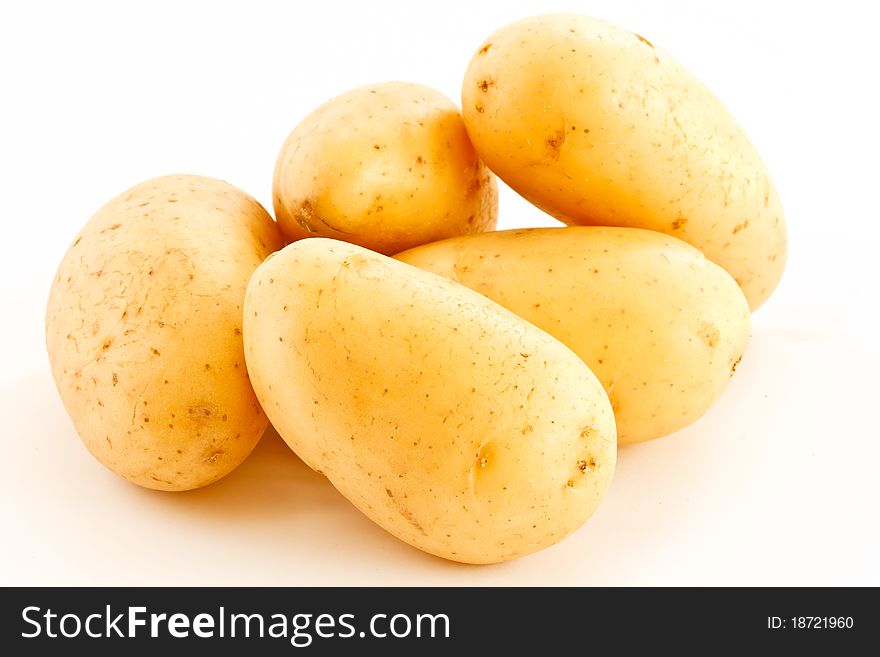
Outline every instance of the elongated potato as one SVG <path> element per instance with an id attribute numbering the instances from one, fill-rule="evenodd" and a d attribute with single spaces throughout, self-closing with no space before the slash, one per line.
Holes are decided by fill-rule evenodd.
<path id="1" fill-rule="evenodd" d="M 489 167 L 520 194 L 565 223 L 641 227 L 671 234 L 692 244 L 735 277 L 754 310 L 771 294 L 782 274 L 786 259 L 787 235 L 780 201 L 761 158 L 731 114 L 714 95 L 668 55 L 643 37 L 602 21 L 583 16 L 562 14 L 533 17 L 508 25 L 490 36 L 475 54 L 465 75 L 462 92 L 464 121 L 473 144 Z"/>
<path id="2" fill-rule="evenodd" d="M 110 469 L 137 485 L 163 490 L 185 490 L 209 484 L 233 470 L 253 449 L 267 425 L 246 374 L 241 333 L 242 307 L 247 280 L 259 263 L 282 245 L 279 230 L 256 200 L 225 182 L 197 176 L 177 175 L 147 180 L 110 201 L 86 225 L 63 258 L 53 283 L 46 313 L 46 340 L 52 371 L 61 397 L 78 433 L 91 453 Z"/>
<path id="3" fill-rule="evenodd" d="M 458 107 L 440 92 L 419 84 L 389 82 L 354 89 L 328 101 L 305 118 L 290 134 L 279 153 L 274 175 L 273 194 L 276 218 L 289 241 L 310 237 L 329 237 L 354 243 L 388 255 L 438 239 L 494 229 L 497 219 L 497 184 L 494 176 L 479 159 L 469 140 Z"/>
<path id="4" fill-rule="evenodd" d="M 609 402 L 599 382 L 579 358 L 560 342 L 470 289 L 353 245 L 326 239 L 309 239 L 292 244 L 260 265 L 249 285 L 245 301 L 245 351 L 254 387 L 276 430 L 304 461 L 321 472 L 368 517 L 399 538 L 427 552 L 460 562 L 489 563 L 518 557 L 555 543 L 579 527 L 596 508 L 610 481 L 617 455 L 614 422 Z"/>
<path id="5" fill-rule="evenodd" d="M 505 231 L 448 240 L 424 246 L 399 254 L 397 258 L 472 288 L 560 339 L 582 358 L 603 383 L 615 413 L 619 442 L 630 443 L 661 437 L 700 418 L 723 391 L 746 347 L 750 330 L 749 307 L 734 279 L 690 245 L 661 233 L 633 228 L 572 227 Z"/>

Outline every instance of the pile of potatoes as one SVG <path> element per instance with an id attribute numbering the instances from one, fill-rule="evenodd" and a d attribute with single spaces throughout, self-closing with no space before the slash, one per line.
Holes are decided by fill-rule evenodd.
<path id="1" fill-rule="evenodd" d="M 53 376 L 77 431 L 93 456 L 129 482 L 174 492 L 207 485 L 229 473 L 249 455 L 270 421 L 291 448 L 370 518 L 395 536 L 429 553 L 462 562 L 491 564 L 548 547 L 579 528 L 596 509 L 612 480 L 618 445 L 659 438 L 694 422 L 720 396 L 747 347 L 751 312 L 767 299 L 780 278 L 786 257 L 786 232 L 779 198 L 755 149 L 725 107 L 684 69 L 645 38 L 594 18 L 547 14 L 504 26 L 478 47 L 463 79 L 462 110 L 430 87 L 403 83 L 378 84 L 349 91 L 318 108 L 291 132 L 278 157 L 272 190 L 276 222 L 253 198 L 223 181 L 176 174 L 143 182 L 110 201 L 83 228 L 60 263 L 48 303 L 45 332 Z M 498 213 L 496 176 L 568 227 L 494 231 Z"/>

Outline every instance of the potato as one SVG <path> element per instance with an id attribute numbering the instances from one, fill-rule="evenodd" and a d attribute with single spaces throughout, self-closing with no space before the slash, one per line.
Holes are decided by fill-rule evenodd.
<path id="1" fill-rule="evenodd" d="M 52 286 L 46 314 L 46 340 L 51 367 L 60 395 L 79 435 L 91 453 L 107 467 L 135 484 L 159 490 L 186 490 L 209 484 L 235 469 L 253 449 L 268 423 L 248 382 L 241 333 L 242 307 L 247 280 L 260 262 L 282 244 L 276 224 L 254 199 L 225 182 L 191 175 L 176 175 L 147 180 L 110 201 L 87 223 L 62 260 Z"/>
<path id="2" fill-rule="evenodd" d="M 529 18 L 502 28 L 486 40 L 471 60 L 463 82 L 463 117 L 472 142 L 485 162 L 498 176 L 527 199 L 566 223 L 640 227 L 667 233 L 691 243 L 735 278 L 755 310 L 777 286 L 786 260 L 786 230 L 779 196 L 755 148 L 723 104 L 679 64 L 643 37 L 599 20 L 577 15 L 548 15 Z"/>
<path id="3" fill-rule="evenodd" d="M 582 361 L 560 342 L 472 290 L 362 248 L 334 240 L 312 239 L 295 243 L 269 258 L 254 274 L 245 297 L 245 353 L 255 391 L 278 433 L 307 464 L 324 474 L 361 511 L 392 534 L 429 553 L 460 562 L 491 563 L 521 556 L 555 543 L 579 527 L 595 509 L 609 484 L 616 458 L 615 428 L 610 404 L 600 384 Z"/>
<path id="4" fill-rule="evenodd" d="M 282 147 L 275 169 L 273 192 L 275 214 L 286 237 L 291 241 L 307 237 L 329 237 L 355 243 L 388 255 L 429 241 L 494 229 L 497 218 L 497 185 L 494 177 L 480 161 L 468 139 L 458 108 L 445 95 L 425 86 L 396 82 L 368 86 L 349 91 L 318 108 L 293 130 Z"/>
<path id="5" fill-rule="evenodd" d="M 401 260 L 444 276 L 476 290 L 561 340 L 581 357 L 602 382 L 614 409 L 619 443 L 631 443 L 660 437 L 683 427 L 700 417 L 722 393 L 745 349 L 750 334 L 750 315 L 746 300 L 732 277 L 690 245 L 660 233 L 634 228 L 572 227 L 504 231 L 453 239 L 419 247 L 396 256 Z"/>

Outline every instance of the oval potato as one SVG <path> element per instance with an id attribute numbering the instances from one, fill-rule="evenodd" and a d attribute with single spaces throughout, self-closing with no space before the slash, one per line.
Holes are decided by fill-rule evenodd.
<path id="1" fill-rule="evenodd" d="M 355 243 L 387 255 L 434 240 L 493 229 L 497 220 L 497 182 L 479 158 L 469 140 L 458 108 L 446 96 L 426 86 L 394 81 L 355 89 L 331 100 L 314 111 L 295 128 L 282 147 L 275 169 L 273 193 L 276 218 L 289 241 L 310 237 L 329 237 Z"/>
<path id="2" fill-rule="evenodd" d="M 250 282 L 245 301 L 245 350 L 254 388 L 278 433 L 305 462 L 322 473 L 361 511 L 392 534 L 429 553 L 461 562 L 490 563 L 521 556 L 555 543 L 579 527 L 594 511 L 609 484 L 616 458 L 615 427 L 610 405 L 600 384 L 582 361 L 560 342 L 473 291 L 429 273 L 353 245 L 326 239 L 309 239 L 290 245 L 260 266 Z"/>
<path id="3" fill-rule="evenodd" d="M 759 155 L 726 107 L 678 63 L 643 37 L 602 21 L 579 15 L 561 14 L 532 17 L 503 27 L 487 39 L 474 56 L 465 75 L 462 92 L 463 114 L 470 138 L 483 160 L 500 178 L 526 198 L 565 223 L 640 227 L 667 233 L 692 244 L 736 278 L 753 310 L 762 304 L 777 285 L 786 263 L 787 231 L 778 194 Z"/>
<path id="4" fill-rule="evenodd" d="M 599 378 L 609 396 L 615 415 L 620 444 L 654 439 L 679 429 L 698 419 L 722 393 L 746 347 L 751 327 L 748 304 L 733 278 L 690 245 L 661 233 L 633 228 L 571 227 L 504 231 L 442 241 L 398 254 L 397 258 L 470 287 L 550 333 L 574 350 Z"/>
<path id="5" fill-rule="evenodd" d="M 46 340 L 51 367 L 60 395 L 75 427 L 89 451 L 108 468 L 137 485 L 160 490 L 186 490 L 209 484 L 235 469 L 254 447 L 268 424 L 247 378 L 241 335 L 242 307 L 247 280 L 260 262 L 282 244 L 276 224 L 254 199 L 226 182 L 192 175 L 176 175 L 153 179 L 136 186 L 110 201 L 89 221 L 64 256 L 52 286 L 46 314 Z"/>

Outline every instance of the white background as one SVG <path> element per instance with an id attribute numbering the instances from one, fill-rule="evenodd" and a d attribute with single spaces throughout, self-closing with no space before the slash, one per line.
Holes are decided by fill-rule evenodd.
<path id="1" fill-rule="evenodd" d="M 438 584 L 443 585 L 880 584 L 880 555 L 877 289 L 880 251 L 877 11 L 872 3 L 704 2 L 318 2 L 3 3 L 0 13 L 0 186 L 2 325 L 0 381 L 0 532 L 0 584 Z M 75 435 L 51 381 L 43 340 L 43 311 L 54 269 L 78 229 L 105 201 L 143 179 L 176 171 L 224 178 L 254 195 L 268 208 L 274 159 L 285 136 L 310 109 L 349 87 L 391 79 L 423 82 L 458 100 L 461 77 L 473 50 L 496 28 L 518 17 L 551 10 L 576 10 L 620 23 L 669 51 L 726 101 L 761 151 L 779 187 L 790 225 L 790 263 L 780 288 L 754 318 L 753 342 L 724 397 L 701 421 L 669 438 L 621 450 L 617 475 L 602 507 L 580 531 L 551 549 L 504 565 L 476 567 L 445 562 L 402 544 L 366 519 L 270 434 L 238 471 L 207 489 L 181 494 L 157 493 L 130 486 L 93 460 Z M 504 188 L 501 199 L 501 226 L 552 225 L 552 221 Z"/>

